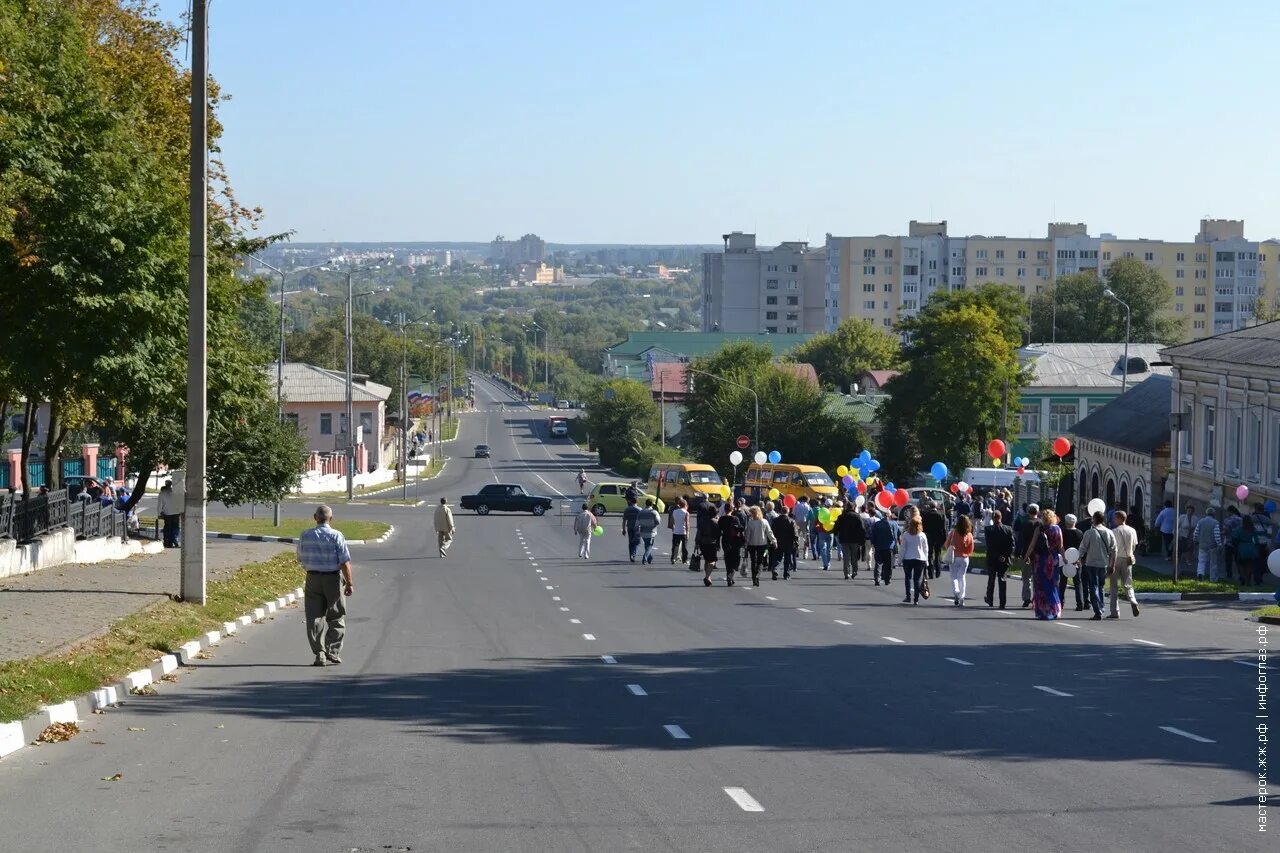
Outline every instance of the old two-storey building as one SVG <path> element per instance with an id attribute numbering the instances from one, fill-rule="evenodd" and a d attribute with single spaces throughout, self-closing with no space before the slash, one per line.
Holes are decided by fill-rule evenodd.
<path id="1" fill-rule="evenodd" d="M 1222 507 L 1237 502 L 1236 491 L 1241 484 L 1249 489 L 1248 505 L 1273 499 L 1280 503 L 1280 320 L 1163 349 L 1161 357 L 1173 365 L 1171 412 L 1181 413 L 1183 430 L 1172 434 L 1172 456 L 1181 472 L 1180 489 L 1183 501 Z M 1165 489 L 1172 493 L 1173 483 Z"/>

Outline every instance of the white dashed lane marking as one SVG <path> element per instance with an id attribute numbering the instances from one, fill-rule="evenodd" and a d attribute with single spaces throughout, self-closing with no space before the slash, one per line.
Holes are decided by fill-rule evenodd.
<path id="1" fill-rule="evenodd" d="M 722 790 L 743 810 L 749 812 L 764 812 L 765 810 L 762 805 L 749 794 L 744 788 L 738 787 L 726 787 Z"/>
<path id="2" fill-rule="evenodd" d="M 777 598 L 773 596 L 766 596 L 766 599 L 772 601 L 778 601 L 778 598 Z"/>
<path id="3" fill-rule="evenodd" d="M 557 602 L 561 601 L 561 597 L 559 596 L 553 596 L 552 599 L 553 601 Z"/>
<path id="4" fill-rule="evenodd" d="M 1081 627 L 1064 621 L 1059 620 L 1055 623 L 1061 626 L 1075 629 L 1079 629 Z"/>
<path id="5" fill-rule="evenodd" d="M 584 633 L 583 636 L 584 640 L 591 641 L 595 641 L 596 637 L 592 634 L 588 633 Z"/>
<path id="6" fill-rule="evenodd" d="M 545 589 L 546 588 L 548 590 L 554 590 L 555 587 L 552 585 L 546 585 Z"/>
<path id="7" fill-rule="evenodd" d="M 959 665 L 968 666 L 974 666 L 973 663 L 962 659 L 951 657 L 947 657 L 946 660 L 950 661 Z"/>
<path id="8" fill-rule="evenodd" d="M 851 626 L 853 623 L 843 620 L 839 619 L 835 619 L 834 622 L 841 625 L 846 626 Z"/>
<path id="9" fill-rule="evenodd" d="M 1133 641 L 1139 643 L 1146 645 L 1157 647 L 1164 647 L 1164 644 L 1152 641 L 1150 641 L 1138 638 L 1133 638 Z"/>
<path id="10" fill-rule="evenodd" d="M 809 613 L 814 612 L 806 608 L 801 607 L 796 609 L 800 612 L 807 613 Z"/>
<path id="11" fill-rule="evenodd" d="M 904 643 L 905 641 L 895 637 L 889 636 L 885 636 L 881 638 L 894 643 Z"/>
<path id="12" fill-rule="evenodd" d="M 1046 686 L 1038 685 L 1034 685 L 1034 688 L 1041 691 L 1054 696 L 1071 698 L 1073 694 L 1066 693 Z"/>
<path id="13" fill-rule="evenodd" d="M 616 664 L 617 662 L 615 657 L 611 655 L 602 655 L 601 658 L 604 663 L 609 664 Z"/>
<path id="14" fill-rule="evenodd" d="M 671 737 L 675 739 L 690 739 L 690 737 L 679 725 L 671 724 L 667 724 L 663 727 Z"/>
<path id="15" fill-rule="evenodd" d="M 570 608 L 565 606 L 561 606 L 560 609 L 563 612 L 570 612 Z"/>
<path id="16" fill-rule="evenodd" d="M 574 618 L 572 618 L 569 620 L 571 624 L 581 624 L 581 620 Z"/>
<path id="17" fill-rule="evenodd" d="M 627 684 L 627 688 L 634 696 L 646 696 L 648 695 L 641 685 L 635 684 Z"/>
<path id="18" fill-rule="evenodd" d="M 1159 728 L 1164 731 L 1201 743 L 1216 743 L 1216 741 L 1170 726 L 1160 726 Z"/>

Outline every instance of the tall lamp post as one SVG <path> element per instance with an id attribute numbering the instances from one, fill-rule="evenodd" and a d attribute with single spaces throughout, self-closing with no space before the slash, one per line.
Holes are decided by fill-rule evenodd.
<path id="1" fill-rule="evenodd" d="M 434 312 L 429 312 L 411 321 L 406 321 L 406 315 L 402 312 L 399 316 L 399 330 L 402 339 L 401 398 L 402 411 L 401 432 L 402 499 L 407 501 L 408 459 L 408 434 L 411 422 L 409 411 L 407 359 L 407 327 L 422 322 Z"/>
<path id="2" fill-rule="evenodd" d="M 1102 292 L 1104 296 L 1113 300 L 1123 306 L 1126 312 L 1126 322 L 1125 343 L 1123 363 L 1122 394 L 1127 390 L 1127 378 L 1129 362 L 1129 347 L 1131 320 L 1131 310 L 1129 305 L 1118 297 L 1109 287 Z"/>
<path id="3" fill-rule="evenodd" d="M 732 386 L 746 391 L 753 396 L 755 407 L 755 447 L 757 451 L 762 449 L 760 444 L 759 435 L 759 402 L 757 393 L 749 387 L 717 375 L 690 367 L 686 367 L 687 372 L 706 376 Z"/>
<path id="4" fill-rule="evenodd" d="M 278 419 L 282 422 L 284 418 L 282 393 L 283 385 L 283 366 L 286 358 L 285 319 L 286 295 L 286 280 L 289 272 L 300 272 L 325 266 L 324 263 L 284 270 L 279 268 L 257 256 L 249 256 L 256 262 L 278 274 L 280 278 L 279 311 L 279 339 L 277 373 L 277 399 Z M 281 520 L 281 503 L 276 500 L 273 510 L 273 526 L 279 527 Z"/>

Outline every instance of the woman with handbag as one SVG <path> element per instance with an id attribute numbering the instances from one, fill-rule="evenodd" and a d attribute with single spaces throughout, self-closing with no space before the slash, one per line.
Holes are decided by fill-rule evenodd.
<path id="1" fill-rule="evenodd" d="M 966 580 L 970 558 L 974 550 L 974 538 L 972 532 L 972 522 L 969 515 L 959 515 L 956 524 L 949 534 L 946 543 L 954 606 L 963 607 L 966 594 Z"/>
<path id="2" fill-rule="evenodd" d="M 922 580 L 928 561 L 929 552 L 928 539 L 924 533 L 921 517 L 917 514 L 911 517 L 907 523 L 906 531 L 900 536 L 900 550 L 904 570 L 905 596 L 902 603 L 910 603 L 918 605 L 922 592 Z"/>
<path id="3" fill-rule="evenodd" d="M 1063 550 L 1063 534 L 1057 523 L 1057 517 L 1053 510 L 1045 509 L 1040 514 L 1040 519 L 1030 536 L 1030 542 L 1024 555 L 1026 562 L 1025 570 L 1033 573 L 1034 611 L 1037 618 L 1045 620 L 1056 620 L 1062 613 L 1062 603 L 1058 590 L 1058 562 Z"/>
<path id="4" fill-rule="evenodd" d="M 746 539 L 746 545 L 748 549 L 753 586 L 759 587 L 759 576 L 761 565 L 766 560 L 766 553 L 770 547 L 776 547 L 777 542 L 771 527 L 764 519 L 763 514 L 759 506 L 753 506 L 750 510 L 750 517 L 745 531 Z"/>

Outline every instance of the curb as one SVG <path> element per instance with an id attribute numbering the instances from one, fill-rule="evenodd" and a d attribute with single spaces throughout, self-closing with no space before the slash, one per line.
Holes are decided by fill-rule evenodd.
<path id="1" fill-rule="evenodd" d="M 1267 624 L 1274 625 L 1280 625 L 1280 617 L 1268 616 L 1259 616 L 1254 618 L 1256 622 Z"/>
<path id="2" fill-rule="evenodd" d="M 387 541 L 395 532 L 395 526 L 390 526 L 386 533 L 377 539 L 355 540 L 348 540 L 348 544 L 365 545 L 381 544 Z"/>
<path id="3" fill-rule="evenodd" d="M 251 613 L 240 616 L 237 620 L 224 623 L 222 631 L 209 631 L 197 639 L 184 644 L 175 653 L 162 655 L 145 668 L 127 674 L 122 679 L 75 698 L 53 705 L 47 705 L 20 721 L 0 723 L 0 759 L 32 744 L 48 726 L 58 723 L 77 723 L 121 702 L 134 690 L 140 690 L 178 670 L 180 666 L 193 666 L 200 653 L 219 644 L 223 638 L 238 633 L 241 628 L 263 621 L 277 612 L 302 600 L 303 588 L 299 587 L 272 601 L 265 602 Z"/>
<path id="4" fill-rule="evenodd" d="M 1135 597 L 1140 601 L 1160 602 L 1181 601 L 1191 601 L 1208 602 L 1225 601 L 1265 602 L 1274 601 L 1274 594 L 1265 592 L 1218 593 L 1198 592 L 1138 592 Z"/>
<path id="5" fill-rule="evenodd" d="M 241 541 L 286 544 L 297 544 L 298 540 L 296 537 L 287 537 L 263 535 L 220 533 L 206 532 L 206 539 L 217 539 Z M 376 539 L 354 540 L 347 540 L 349 544 L 367 545 L 372 544 L 381 544 L 388 540 L 395 530 L 392 525 L 384 535 Z"/>

